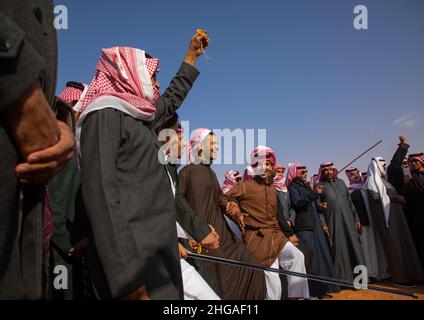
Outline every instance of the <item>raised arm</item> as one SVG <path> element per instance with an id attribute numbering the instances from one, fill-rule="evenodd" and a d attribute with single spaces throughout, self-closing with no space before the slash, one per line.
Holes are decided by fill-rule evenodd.
<path id="1" fill-rule="evenodd" d="M 404 136 L 400 136 L 399 138 L 400 142 L 397 149 L 394 154 L 391 161 L 390 166 L 394 167 L 395 168 L 400 168 L 402 164 L 402 163 L 406 156 L 409 148 L 410 147 L 406 142 L 407 138 Z"/>
<path id="2" fill-rule="evenodd" d="M 156 116 L 152 123 L 152 127 L 155 129 L 164 123 L 167 117 L 173 114 L 182 104 L 185 98 L 192 87 L 194 82 L 199 75 L 199 71 L 195 68 L 195 64 L 199 56 L 204 52 L 204 48 L 209 44 L 209 39 L 205 33 L 198 33 L 193 36 L 183 62 L 180 67 L 176 75 L 172 80 L 170 84 L 156 104 Z"/>

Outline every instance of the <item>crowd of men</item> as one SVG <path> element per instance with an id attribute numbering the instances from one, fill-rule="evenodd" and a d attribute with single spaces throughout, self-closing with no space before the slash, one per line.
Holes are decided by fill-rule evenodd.
<path id="1" fill-rule="evenodd" d="M 351 185 L 347 186 L 331 161 L 321 164 L 318 174 L 308 181 L 308 169 L 300 163 L 289 163 L 286 173 L 271 147 L 259 146 L 252 151 L 250 162 L 243 175 L 236 171 L 228 171 L 221 187 L 211 165 L 218 156 L 219 140 L 209 129 L 196 129 L 188 142 L 189 165 L 179 168 L 184 142 L 177 112 L 199 75 L 195 63 L 211 42 L 205 30 L 198 30 L 191 40 L 182 64 L 162 95 L 156 77 L 160 61 L 143 50 L 129 47 L 113 47 L 102 50 L 91 83 L 69 81 L 64 91 L 55 98 L 57 55 L 52 2 L 44 0 L 23 1 L 1 0 L 0 5 L 0 158 L 0 299 L 184 299 L 188 300 L 309 299 L 323 298 L 344 288 L 334 284 L 306 279 L 307 274 L 353 282 L 357 266 L 366 266 L 370 282 L 390 279 L 398 287 L 413 287 L 424 278 L 423 214 L 424 210 L 424 153 L 409 154 L 405 136 L 400 138 L 400 144 L 389 165 L 381 158 L 372 158 L 366 174 L 351 166 L 345 171 Z M 264 270 L 248 268 L 239 265 L 188 258 L 190 251 L 207 257 L 263 266 Z M 269 267 L 290 272 L 286 277 L 272 271 Z"/>

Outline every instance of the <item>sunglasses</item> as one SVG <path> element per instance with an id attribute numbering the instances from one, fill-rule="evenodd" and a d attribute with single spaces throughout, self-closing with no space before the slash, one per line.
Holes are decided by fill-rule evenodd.
<path id="1" fill-rule="evenodd" d="M 308 172 L 308 170 L 302 170 L 301 169 L 300 174 L 307 174 Z"/>

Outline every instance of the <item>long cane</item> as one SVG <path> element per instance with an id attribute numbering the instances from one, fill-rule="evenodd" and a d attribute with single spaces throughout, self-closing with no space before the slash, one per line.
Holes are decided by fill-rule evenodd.
<path id="1" fill-rule="evenodd" d="M 362 153 L 352 161 L 345 166 L 341 169 L 340 168 L 339 172 L 343 172 L 343 170 L 350 166 L 352 164 L 364 155 L 373 149 L 378 145 L 381 143 L 382 143 L 383 140 L 381 140 L 379 141 L 371 147 Z"/>
<path id="2" fill-rule="evenodd" d="M 268 271 L 284 275 L 293 276 L 304 278 L 308 279 L 329 284 L 333 284 L 350 288 L 357 289 L 354 284 L 344 280 L 334 279 L 333 278 L 320 276 L 281 270 L 243 262 L 238 261 L 234 260 L 210 256 L 207 256 L 189 252 L 188 257 L 196 260 L 200 260 L 241 267 L 243 268 L 256 270 L 263 271 Z M 413 293 L 405 292 L 397 290 L 386 288 L 379 287 L 374 285 L 369 285 L 366 289 L 371 291 L 380 292 L 415 298 L 419 298 Z"/>

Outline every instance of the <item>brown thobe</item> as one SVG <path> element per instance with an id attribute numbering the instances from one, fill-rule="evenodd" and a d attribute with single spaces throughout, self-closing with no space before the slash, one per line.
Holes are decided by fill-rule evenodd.
<path id="1" fill-rule="evenodd" d="M 207 222 L 215 228 L 220 237 L 220 246 L 218 250 L 214 250 L 207 252 L 202 252 L 202 254 L 214 256 L 259 265 L 259 261 L 254 257 L 244 245 L 232 232 L 225 220 L 219 204 L 219 199 L 222 193 L 217 177 L 210 166 L 190 164 L 182 169 L 179 175 L 179 191 L 186 199 L 195 212 L 202 216 Z M 212 288 L 224 300 L 236 300 L 265 299 L 266 293 L 266 286 L 264 272 L 221 264 L 201 261 L 195 261 L 199 268 L 199 272 Z"/>
<path id="2" fill-rule="evenodd" d="M 253 253 L 264 266 L 271 266 L 275 261 L 288 240 L 283 233 L 279 225 L 277 218 L 277 190 L 273 184 L 268 184 L 259 176 L 254 179 L 239 183 L 222 197 L 221 202 L 224 206 L 229 199 L 233 199 L 237 201 L 240 207 L 242 213 L 246 213 L 244 220 L 246 226 L 243 235 L 243 240 L 248 249 Z M 232 216 L 233 220 L 237 220 L 237 216 Z"/>

